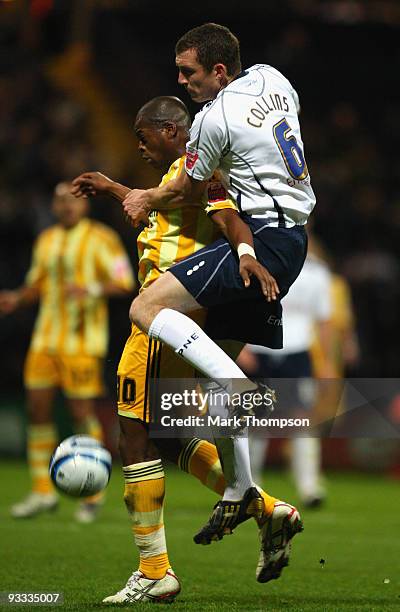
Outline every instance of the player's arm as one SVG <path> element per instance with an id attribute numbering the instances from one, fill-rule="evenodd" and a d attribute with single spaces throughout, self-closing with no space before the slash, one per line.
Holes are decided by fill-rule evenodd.
<path id="1" fill-rule="evenodd" d="M 162 210 L 174 206 L 186 205 L 195 206 L 200 206 L 207 186 L 208 180 L 197 180 L 191 177 L 183 170 L 176 179 L 169 181 L 162 186 L 145 190 L 135 189 L 131 190 L 123 202 L 125 212 L 135 227 L 142 223 L 149 224 L 148 214 L 153 210 Z"/>
<path id="2" fill-rule="evenodd" d="M 243 280 L 245 287 L 249 287 L 251 277 L 255 276 L 261 284 L 262 290 L 268 301 L 276 300 L 279 294 L 279 288 L 275 279 L 264 266 L 257 261 L 254 246 L 253 236 L 249 227 L 240 217 L 237 211 L 228 208 L 215 211 L 211 217 L 212 220 L 237 252 L 239 259 L 239 272 Z"/>
<path id="3" fill-rule="evenodd" d="M 131 191 L 130 188 L 114 181 L 100 172 L 88 172 L 82 174 L 74 179 L 72 182 L 73 187 L 72 187 L 71 192 L 74 196 L 88 198 L 86 197 L 101 195 L 106 195 L 112 197 L 121 203 Z"/>
<path id="4" fill-rule="evenodd" d="M 95 281 L 86 286 L 77 285 L 73 283 L 70 283 L 65 286 L 65 293 L 67 297 L 74 298 L 81 298 L 90 297 L 95 299 L 103 297 L 105 298 L 116 297 L 121 297 L 131 295 L 133 289 L 133 285 L 129 288 L 123 285 L 111 281 L 109 282 L 99 282 Z"/>
<path id="5" fill-rule="evenodd" d="M 10 314 L 18 309 L 35 303 L 39 301 L 41 293 L 41 284 L 46 274 L 43 255 L 43 242 L 40 235 L 34 244 L 31 264 L 26 276 L 24 284 L 17 289 L 0 291 L 0 315 Z"/>
<path id="6" fill-rule="evenodd" d="M 324 379 L 327 378 L 337 378 L 337 371 L 335 367 L 334 352 L 334 332 L 331 319 L 317 321 L 316 325 L 317 329 L 316 331 L 319 339 L 322 360 L 321 369 L 319 377 Z"/>
<path id="7" fill-rule="evenodd" d="M 14 290 L 6 290 L 0 291 L 0 314 L 3 315 L 10 314 L 20 308 L 38 302 L 40 295 L 39 287 L 24 285 L 19 288 Z"/>

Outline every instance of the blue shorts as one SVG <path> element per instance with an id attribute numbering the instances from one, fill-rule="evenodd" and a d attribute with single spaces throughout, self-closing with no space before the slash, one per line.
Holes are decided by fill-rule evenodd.
<path id="1" fill-rule="evenodd" d="M 269 354 L 257 353 L 258 365 L 258 370 L 254 377 L 264 378 L 262 377 L 277 378 L 307 378 L 312 377 L 312 367 L 310 355 L 309 351 L 303 351 L 298 353 L 286 354 L 278 353 L 270 355 Z"/>
<path id="2" fill-rule="evenodd" d="M 266 225 L 265 220 L 255 219 L 248 216 L 243 218 L 251 228 L 254 239 L 254 246 L 258 261 L 273 275 L 277 282 L 280 290 L 279 301 L 268 303 L 263 294 L 257 278 L 252 278 L 250 286 L 245 288 L 239 272 L 238 257 L 236 252 L 225 238 L 220 239 L 173 266 L 169 271 L 179 280 L 198 303 L 209 310 L 205 331 L 215 339 L 232 339 L 277 348 L 282 348 L 282 313 L 280 301 L 286 294 L 302 268 L 307 253 L 307 236 L 303 226 L 295 226 L 291 228 L 277 228 Z"/>
<path id="3" fill-rule="evenodd" d="M 258 369 L 254 375 L 254 379 L 268 379 L 268 382 L 275 390 L 279 399 L 279 406 L 281 410 L 288 410 L 298 408 L 310 410 L 315 406 L 317 387 L 312 375 L 312 367 L 310 355 L 308 351 L 286 354 L 278 353 L 270 355 L 257 353 L 258 363 Z"/>

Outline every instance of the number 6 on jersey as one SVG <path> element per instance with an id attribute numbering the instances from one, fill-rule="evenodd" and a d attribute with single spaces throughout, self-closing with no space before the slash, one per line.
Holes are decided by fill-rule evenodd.
<path id="1" fill-rule="evenodd" d="M 288 136 L 291 129 L 287 122 L 286 117 L 273 126 L 273 131 L 274 137 L 289 173 L 295 180 L 304 180 L 308 175 L 308 170 L 303 152 L 294 135 Z"/>

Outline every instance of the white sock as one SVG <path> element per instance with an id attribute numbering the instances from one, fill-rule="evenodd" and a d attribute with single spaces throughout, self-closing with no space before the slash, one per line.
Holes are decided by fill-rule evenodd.
<path id="1" fill-rule="evenodd" d="M 184 314 L 171 309 L 165 308 L 160 311 L 153 320 L 148 332 L 149 336 L 168 344 L 178 354 L 206 376 L 214 380 L 231 379 L 242 379 L 246 381 L 241 390 L 249 390 L 256 387 L 230 357 L 214 342 L 204 332 L 197 324 Z"/>
<path id="2" fill-rule="evenodd" d="M 251 435 L 249 442 L 249 449 L 251 469 L 254 480 L 256 483 L 261 484 L 262 476 L 262 471 L 265 463 L 265 459 L 267 451 L 269 444 L 269 438 L 259 437 L 255 435 Z"/>
<path id="3" fill-rule="evenodd" d="M 214 442 L 217 448 L 226 483 L 223 500 L 232 501 L 239 501 L 243 496 L 246 490 L 254 485 L 251 472 L 248 441 L 248 437 L 244 437 L 242 432 L 241 437 L 231 436 L 219 437 L 219 428 L 215 427 L 213 432 L 214 436 Z M 213 417 L 218 416 L 223 419 L 231 416 L 224 402 L 227 395 L 223 393 L 223 389 L 213 382 L 206 383 L 202 382 L 202 389 L 208 393 L 214 393 L 214 400 L 208 401 L 208 412 Z"/>
<path id="4" fill-rule="evenodd" d="M 251 472 L 248 441 L 248 437 L 232 437 L 228 438 L 215 439 L 216 444 L 220 458 L 222 467 L 226 482 L 226 486 L 222 500 L 233 501 L 238 501 L 243 498 L 245 491 L 254 485 Z"/>
<path id="5" fill-rule="evenodd" d="M 292 451 L 291 456 L 293 474 L 297 488 L 301 497 L 306 498 L 314 495 L 318 495 L 321 491 L 320 484 L 320 450 L 321 444 L 319 438 L 308 438 L 298 437 L 291 440 Z"/>

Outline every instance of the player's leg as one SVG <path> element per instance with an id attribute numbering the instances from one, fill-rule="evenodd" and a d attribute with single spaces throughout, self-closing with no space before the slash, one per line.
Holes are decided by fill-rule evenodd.
<path id="1" fill-rule="evenodd" d="M 102 443 L 104 439 L 103 430 L 95 411 L 95 399 L 103 394 L 102 360 L 93 356 L 81 354 L 77 355 L 63 355 L 58 358 L 61 375 L 61 384 L 72 418 L 75 432 L 89 435 Z M 104 502 L 104 493 L 100 492 L 79 502 L 74 516 L 77 521 L 83 523 L 90 523 L 95 520 Z"/>
<path id="2" fill-rule="evenodd" d="M 256 572 L 258 582 L 265 582 L 279 577 L 283 569 L 288 563 L 290 552 L 290 542 L 294 535 L 303 529 L 299 513 L 295 507 L 278 499 L 274 505 L 274 509 L 269 521 L 262 525 L 260 531 L 261 551 Z M 283 359 L 279 354 L 275 355 L 260 353 L 257 356 L 258 367 L 255 373 L 257 377 L 270 377 L 274 379 L 285 378 L 290 390 L 289 397 L 297 397 L 296 386 L 291 379 L 298 370 L 298 360 L 287 356 Z M 264 461 L 268 440 L 263 438 L 257 438 L 253 437 L 249 443 L 253 448 L 250 454 L 257 466 Z M 304 372 L 307 376 L 307 371 L 303 369 L 299 373 Z"/>
<path id="3" fill-rule="evenodd" d="M 58 504 L 58 498 L 54 491 L 48 471 L 49 460 L 57 442 L 57 432 L 53 422 L 52 409 L 57 383 L 57 373 L 52 359 L 46 355 L 29 352 L 25 363 L 24 376 L 24 381 L 26 389 L 27 417 L 27 460 L 32 482 L 32 489 L 30 494 L 21 502 L 11 507 L 11 514 L 16 518 L 28 518 L 40 513 L 54 510 Z"/>
<path id="4" fill-rule="evenodd" d="M 309 438 L 300 437 L 291 439 L 291 461 L 292 471 L 298 492 L 304 506 L 314 508 L 320 506 L 323 502 L 325 498 L 325 492 L 321 484 L 321 442 L 319 438 Z"/>
<path id="5" fill-rule="evenodd" d="M 203 331 L 199 325 L 185 314 L 201 309 L 201 305 L 197 302 L 180 281 L 170 272 L 166 272 L 144 291 L 133 301 L 130 311 L 131 321 L 152 338 L 159 340 L 170 346 L 175 352 L 210 379 L 238 379 L 237 387 L 238 391 L 250 390 L 257 387 L 245 375 L 231 358 Z"/>
<path id="6" fill-rule="evenodd" d="M 151 401 L 150 383 L 159 368 L 161 345 L 150 339 L 138 329 L 133 326 L 131 335 L 126 344 L 118 368 L 118 409 L 120 425 L 120 450 L 125 484 L 124 493 L 124 500 L 131 522 L 134 542 L 139 551 L 139 569 L 133 572 L 123 589 L 104 599 L 104 603 L 131 603 L 135 601 L 143 601 L 172 600 L 180 591 L 179 581 L 171 568 L 167 551 L 163 518 L 165 479 L 163 467 L 157 448 L 149 438 L 147 424 L 151 419 L 151 414 L 154 408 Z"/>

